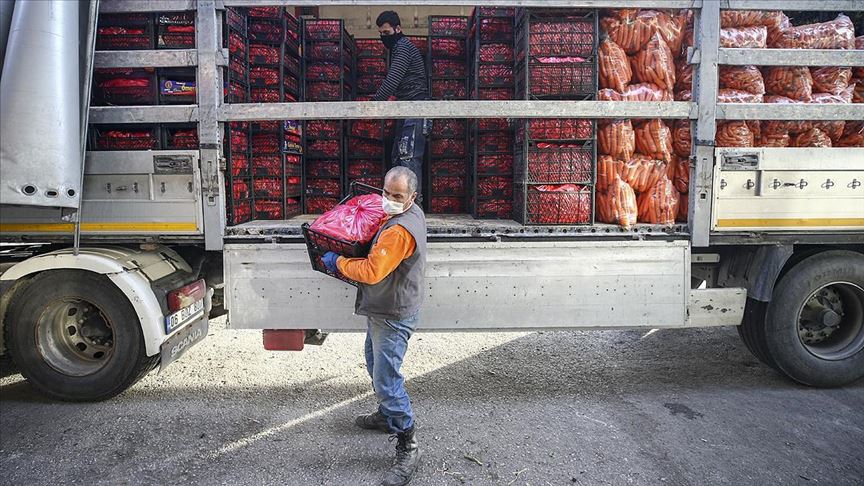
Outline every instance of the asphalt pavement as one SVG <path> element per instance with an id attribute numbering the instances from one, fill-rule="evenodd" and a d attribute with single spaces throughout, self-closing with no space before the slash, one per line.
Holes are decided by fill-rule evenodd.
<path id="1" fill-rule="evenodd" d="M 746 350 L 732 327 L 688 330 L 637 330 L 527 333 L 419 333 L 412 337 L 403 369 L 416 414 L 423 464 L 412 485 L 818 485 L 864 485 L 864 381 L 839 389 L 822 390 L 798 386 L 755 360 Z M 103 403 L 77 404 L 51 402 L 38 394 L 16 373 L 0 380 L 0 484 L 224 484 L 355 485 L 376 484 L 392 460 L 394 443 L 386 435 L 354 428 L 353 417 L 376 408 L 362 356 L 362 334 L 332 334 L 322 347 L 309 347 L 303 352 L 264 352 L 260 332 L 225 329 L 224 319 L 213 322 L 209 337 L 161 374 L 153 373 L 122 395 Z"/>

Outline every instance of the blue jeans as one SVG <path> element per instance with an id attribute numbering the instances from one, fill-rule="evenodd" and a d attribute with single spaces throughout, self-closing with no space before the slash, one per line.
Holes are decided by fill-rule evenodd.
<path id="1" fill-rule="evenodd" d="M 386 417 L 391 432 L 402 432 L 412 427 L 414 422 L 413 412 L 410 401 L 404 386 L 404 379 L 400 371 L 404 355 L 407 349 L 408 341 L 415 329 L 419 318 L 419 312 L 413 316 L 400 321 L 367 317 L 367 334 L 365 342 L 365 353 L 367 370 L 373 382 L 373 388 L 379 403 L 379 412 Z"/>
<path id="2" fill-rule="evenodd" d="M 409 168 L 417 175 L 418 181 L 418 193 L 422 195 L 423 189 L 423 165 L 426 147 L 426 140 L 431 130 L 431 120 L 423 119 L 407 119 L 398 125 L 398 127 L 392 150 L 392 160 L 394 166 L 404 166 Z"/>

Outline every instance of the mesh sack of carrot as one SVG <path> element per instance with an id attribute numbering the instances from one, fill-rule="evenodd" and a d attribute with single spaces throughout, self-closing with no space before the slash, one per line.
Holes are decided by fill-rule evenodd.
<path id="1" fill-rule="evenodd" d="M 864 78 L 853 78 L 851 86 L 853 91 L 852 102 L 855 103 L 864 103 Z"/>
<path id="2" fill-rule="evenodd" d="M 596 206 L 597 218 L 600 222 L 620 225 L 627 228 L 637 223 L 638 213 L 638 208 L 635 193 L 629 185 L 616 176 L 613 182 L 605 192 L 598 192 L 596 195 Z"/>
<path id="3" fill-rule="evenodd" d="M 669 169 L 667 172 L 667 176 L 672 180 L 675 187 L 680 193 L 687 193 L 689 189 L 690 171 L 689 158 L 675 156 L 669 165 Z"/>
<path id="4" fill-rule="evenodd" d="M 767 67 L 763 69 L 763 75 L 767 94 L 782 96 L 799 101 L 810 101 L 813 91 L 813 82 L 810 71 L 808 67 Z"/>
<path id="5" fill-rule="evenodd" d="M 844 132 L 842 138 L 835 144 L 832 140 L 832 145 L 838 147 L 864 147 L 864 122 L 860 121 L 856 122 L 848 121 L 845 124 Z"/>
<path id="6" fill-rule="evenodd" d="M 820 93 L 829 93 L 835 95 L 841 95 L 849 86 L 852 76 L 852 69 L 847 67 L 831 67 L 810 68 L 813 85 L 813 91 Z"/>
<path id="7" fill-rule="evenodd" d="M 689 157 L 692 147 L 691 121 L 687 120 L 675 120 L 672 131 L 673 137 L 672 141 L 675 154 L 681 157 Z"/>
<path id="8" fill-rule="evenodd" d="M 657 12 L 651 11 L 641 11 L 633 15 L 627 14 L 625 15 L 604 17 L 600 23 L 602 29 L 607 35 L 611 39 L 618 45 L 628 54 L 632 55 L 639 51 L 649 40 L 656 33 L 656 24 L 655 17 Z"/>
<path id="9" fill-rule="evenodd" d="M 683 60 L 679 60 L 676 65 L 676 77 L 675 92 L 693 89 L 692 88 L 693 76 L 693 65 Z"/>
<path id="10" fill-rule="evenodd" d="M 652 83 L 663 89 L 671 91 L 675 85 L 675 66 L 672 51 L 659 33 L 655 33 L 640 51 L 631 58 L 634 78 L 639 82 Z"/>
<path id="11" fill-rule="evenodd" d="M 742 121 L 728 121 L 718 123 L 715 140 L 717 147 L 754 147 L 754 134 L 746 122 Z"/>
<path id="12" fill-rule="evenodd" d="M 619 172 L 623 163 L 622 161 L 608 155 L 601 155 L 598 157 L 597 168 L 597 179 L 596 184 L 597 190 L 603 192 L 619 178 Z"/>
<path id="13" fill-rule="evenodd" d="M 665 175 L 646 191 L 640 194 L 637 201 L 638 211 L 638 221 L 650 224 L 673 225 L 677 216 L 680 196 L 673 183 Z"/>
<path id="14" fill-rule="evenodd" d="M 768 133 L 776 133 L 780 131 L 784 131 L 794 135 L 808 130 L 812 128 L 812 122 L 807 120 L 783 121 L 774 120 L 762 122 L 762 127 L 764 132 L 767 128 Z M 794 100 L 783 96 L 772 96 L 764 96 L 764 103 L 788 104 L 789 103 L 801 103 L 801 101 Z"/>
<path id="15" fill-rule="evenodd" d="M 717 99 L 719 103 L 762 103 L 764 96 L 761 94 L 754 94 L 749 92 L 736 89 L 731 89 L 723 88 L 718 90 L 718 97 Z"/>
<path id="16" fill-rule="evenodd" d="M 658 11 L 655 20 L 657 32 L 661 35 L 674 55 L 677 56 L 681 49 L 684 39 L 686 28 L 691 14 L 690 11 L 684 11 L 680 13 L 672 13 L 675 11 Z"/>
<path id="17" fill-rule="evenodd" d="M 779 24 L 781 12 L 777 11 L 738 10 L 723 10 L 721 13 L 721 28 L 760 26 L 769 26 Z"/>
<path id="18" fill-rule="evenodd" d="M 813 127 L 818 129 L 828 136 L 831 140 L 833 145 L 843 137 L 846 121 L 813 121 Z"/>
<path id="19" fill-rule="evenodd" d="M 857 84 L 849 86 L 838 95 L 827 93 L 814 93 L 809 101 L 812 103 L 826 104 L 837 103 L 852 103 L 855 89 Z"/>
<path id="20" fill-rule="evenodd" d="M 765 83 L 761 72 L 757 66 L 750 65 L 744 66 L 720 66 L 719 73 L 719 87 L 722 88 L 739 90 L 760 95 L 765 94 Z"/>
<path id="21" fill-rule="evenodd" d="M 599 80 L 601 88 L 608 88 L 613 89 L 619 92 L 623 92 L 632 79 L 632 72 L 629 59 L 624 51 L 613 41 L 607 38 L 602 41 L 599 47 Z"/>
<path id="22" fill-rule="evenodd" d="M 862 78 L 864 81 L 864 66 L 853 67 L 853 76 L 856 78 Z M 860 50 L 864 50 L 864 35 L 855 38 L 855 49 Z M 859 85 L 862 83 L 859 81 Z"/>
<path id="23" fill-rule="evenodd" d="M 659 160 L 670 161 L 673 150 L 671 130 L 661 119 L 653 119 L 636 124 L 635 130 L 636 148 L 637 152 Z"/>
<path id="24" fill-rule="evenodd" d="M 795 147 L 819 147 L 823 148 L 832 147 L 832 142 L 830 136 L 818 128 L 815 127 L 807 131 L 799 134 L 792 139 L 790 146 Z"/>
<path id="25" fill-rule="evenodd" d="M 854 25 L 848 16 L 841 14 L 835 20 L 826 22 L 803 25 L 794 27 L 790 26 L 780 28 L 778 34 L 772 37 L 770 46 L 774 48 L 807 49 L 855 49 L 855 36 Z"/>
<path id="26" fill-rule="evenodd" d="M 692 99 L 692 91 L 689 89 L 685 89 L 687 90 L 682 90 L 675 93 L 674 98 L 675 101 L 691 101 Z"/>
<path id="27" fill-rule="evenodd" d="M 601 122 L 598 127 L 598 149 L 601 154 L 608 155 L 621 160 L 628 160 L 632 157 L 635 150 L 635 133 L 630 120 L 615 120 L 608 122 Z"/>
<path id="28" fill-rule="evenodd" d="M 790 136 L 788 130 L 777 127 L 773 130 L 767 130 L 763 125 L 762 134 L 757 141 L 756 146 L 761 147 L 788 147 L 790 143 Z"/>
<path id="29" fill-rule="evenodd" d="M 661 178 L 667 176 L 668 169 L 666 163 L 641 154 L 637 154 L 630 160 L 617 164 L 620 178 L 627 183 L 637 192 L 643 192 L 648 190 Z"/>
<path id="30" fill-rule="evenodd" d="M 613 89 L 606 88 L 598 91 L 598 99 L 602 101 L 672 101 L 672 93 L 652 83 L 640 83 L 638 84 L 632 84 L 626 87 L 624 91 L 620 92 Z"/>
<path id="31" fill-rule="evenodd" d="M 767 27 L 763 26 L 754 26 L 750 27 L 739 27 L 721 28 L 720 33 L 720 47 L 727 48 L 766 48 L 768 35 Z"/>

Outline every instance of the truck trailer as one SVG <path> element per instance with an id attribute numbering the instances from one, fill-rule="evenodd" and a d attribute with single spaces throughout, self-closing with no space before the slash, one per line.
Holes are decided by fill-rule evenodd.
<path id="1" fill-rule="evenodd" d="M 765 365 L 806 386 L 839 387 L 864 375 L 864 148 L 716 147 L 716 124 L 728 120 L 864 120 L 864 104 L 777 104 L 717 102 L 719 66 L 864 66 L 864 50 L 727 48 L 719 43 L 722 10 L 772 10 L 789 6 L 774 0 L 491 0 L 483 6 L 595 11 L 607 8 L 692 9 L 696 39 L 686 55 L 694 70 L 691 101 L 612 101 L 556 99 L 227 103 L 223 93 L 229 62 L 225 18 L 232 9 L 263 7 L 383 7 L 384 1 L 224 0 L 21 0 L 0 3 L 0 51 L 3 55 L 0 209 L 0 350 L 40 392 L 60 400 L 103 400 L 122 392 L 153 369 L 166 367 L 208 334 L 208 320 L 227 313 L 229 328 L 262 330 L 266 349 L 302 349 L 305 344 L 320 344 L 326 332 L 365 332 L 365 320 L 353 314 L 354 288 L 312 269 L 301 226 L 315 216 L 227 223 L 225 126 L 233 122 L 428 118 L 433 119 L 682 119 L 690 121 L 692 137 L 687 223 L 670 225 L 638 224 L 628 227 L 602 223 L 543 225 L 504 219 L 476 219 L 468 215 L 428 215 L 427 297 L 419 330 L 455 332 L 736 326 L 747 348 Z M 188 68 L 195 72 L 196 97 L 188 104 L 90 106 L 94 69 Z M 180 49 L 99 49 L 95 37 L 101 15 L 155 12 L 186 13 L 194 18 L 194 46 Z M 197 146 L 181 149 L 91 150 L 87 126 L 149 124 L 190 124 L 197 129 Z M 864 12 L 861 0 L 801 0 L 795 10 Z M 408 0 L 402 4 L 422 8 L 439 5 L 464 10 L 475 4 L 460 0 Z"/>

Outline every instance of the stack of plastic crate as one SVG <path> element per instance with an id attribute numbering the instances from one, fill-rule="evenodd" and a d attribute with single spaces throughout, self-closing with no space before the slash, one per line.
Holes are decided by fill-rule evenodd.
<path id="1" fill-rule="evenodd" d="M 225 78 L 227 85 L 225 96 L 225 103 L 240 103 L 249 102 L 249 43 L 247 25 L 247 17 L 245 9 L 239 8 L 226 8 L 226 14 L 225 39 L 224 43 L 229 51 L 229 65 L 225 71 Z"/>
<path id="2" fill-rule="evenodd" d="M 249 136 L 250 154 L 251 195 L 253 203 L 253 218 L 258 220 L 287 219 L 301 213 L 302 185 L 302 131 L 299 124 L 286 121 L 272 120 L 251 123 Z M 248 9 L 249 65 L 250 102 L 298 102 L 301 98 L 300 78 L 301 70 L 299 42 L 299 22 L 282 7 L 257 7 Z"/>
<path id="3" fill-rule="evenodd" d="M 468 147 L 468 121 L 463 119 L 440 119 L 433 122 L 428 142 L 427 187 L 424 192 L 428 195 L 428 211 L 433 214 L 451 214 L 467 212 L 469 158 Z M 430 72 L 430 97 L 437 100 L 458 99 L 468 99 L 468 42 L 469 18 L 464 16 L 429 16 L 428 65 Z"/>
<path id="4" fill-rule="evenodd" d="M 471 210 L 473 217 L 483 219 L 508 219 L 512 218 L 514 154 L 513 129 L 507 119 L 489 118 L 471 121 L 472 172 L 471 185 L 472 206 Z M 471 37 L 469 42 L 472 65 L 470 88 L 472 99 L 489 100 L 513 100 L 515 87 L 514 72 L 514 9 L 502 7 L 476 7 L 471 17 Z"/>
<path id="5" fill-rule="evenodd" d="M 516 122 L 514 217 L 521 223 L 535 225 L 563 224 L 570 225 L 591 224 L 593 220 L 593 200 L 596 166 L 596 126 L 592 120 L 576 119 L 533 119 Z M 596 11 L 568 11 L 519 8 L 516 13 L 516 45 L 515 54 L 516 94 L 518 99 L 545 99 L 578 100 L 593 99 L 597 91 L 596 57 L 598 44 Z"/>
<path id="6" fill-rule="evenodd" d="M 251 176 L 250 165 L 250 122 L 231 122 L 226 124 L 223 140 L 223 148 L 226 160 L 225 182 L 226 186 L 226 205 L 227 223 L 232 226 L 252 220 Z M 247 26 L 248 18 L 246 9 L 228 7 L 225 16 L 226 24 L 223 30 L 225 37 L 224 43 L 229 51 L 229 65 L 225 71 L 226 88 L 225 103 L 242 103 L 249 102 L 249 47 Z"/>
<path id="7" fill-rule="evenodd" d="M 307 101 L 344 101 L 353 99 L 354 79 L 354 65 L 356 49 L 353 37 L 346 31 L 344 21 L 340 19 L 303 19 L 304 96 Z M 304 133 L 305 165 L 304 172 L 304 212 L 314 214 L 325 212 L 337 204 L 345 193 L 346 141 L 347 122 L 340 120 L 311 120 L 306 122 Z"/>
<path id="8" fill-rule="evenodd" d="M 361 119 L 348 121 L 349 129 L 347 135 L 347 157 L 346 178 L 349 185 L 355 181 L 375 187 L 382 187 L 385 170 L 388 165 L 389 143 L 393 126 L 392 120 Z M 355 100 L 360 101 L 370 100 L 387 75 L 387 52 L 382 42 L 378 39 L 357 39 L 355 43 L 356 47 L 356 93 Z"/>

